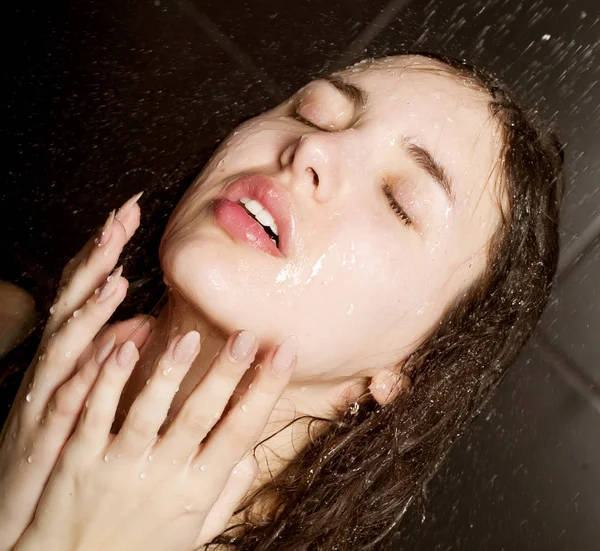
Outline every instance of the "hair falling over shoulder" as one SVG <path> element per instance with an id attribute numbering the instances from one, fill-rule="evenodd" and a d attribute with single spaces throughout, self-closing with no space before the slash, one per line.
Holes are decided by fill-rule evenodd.
<path id="1" fill-rule="evenodd" d="M 498 181 L 502 189 L 501 222 L 490 242 L 487 271 L 451 304 L 424 342 L 397 369 L 411 380 L 411 386 L 385 407 L 371 400 L 354 412 L 340 412 L 339 418 L 323 428 L 322 420 L 313 419 L 321 430 L 285 469 L 246 500 L 238 512 L 246 520 L 213 540 L 216 548 L 262 551 L 362 551 L 387 549 L 409 506 L 420 496 L 454 443 L 481 410 L 534 330 L 548 299 L 558 260 L 558 219 L 563 190 L 563 150 L 554 133 L 518 104 L 504 85 L 488 73 L 459 60 L 435 54 L 413 52 L 440 61 L 440 70 L 449 71 L 490 94 L 489 112 L 501 129 L 502 148 Z M 270 506 L 259 514 L 252 507 L 259 502 Z"/>

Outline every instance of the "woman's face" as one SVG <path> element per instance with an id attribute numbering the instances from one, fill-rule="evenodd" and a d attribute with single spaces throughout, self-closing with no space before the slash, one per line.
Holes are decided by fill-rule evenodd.
<path id="1" fill-rule="evenodd" d="M 220 329 L 228 333 L 243 327 L 255 331 L 263 348 L 277 344 L 287 335 L 297 335 L 300 345 L 295 380 L 340 380 L 404 358 L 437 322 L 446 306 L 482 272 L 487 260 L 487 244 L 499 221 L 495 168 L 501 147 L 497 128 L 488 111 L 489 96 L 445 71 L 442 64 L 420 57 L 395 57 L 353 67 L 328 80 L 313 81 L 282 105 L 239 126 L 220 147 L 173 213 L 161 244 L 161 261 L 167 284 L 176 288 L 182 297 Z M 237 200 L 244 196 L 258 200 L 272 215 L 278 227 L 278 249 L 259 223 L 246 214 Z"/>

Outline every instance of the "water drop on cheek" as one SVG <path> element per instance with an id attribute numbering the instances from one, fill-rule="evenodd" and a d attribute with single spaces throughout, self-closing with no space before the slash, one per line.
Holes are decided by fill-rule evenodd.
<path id="1" fill-rule="evenodd" d="M 31 464 L 33 462 L 33 458 L 32 456 L 28 456 L 27 461 L 27 462 Z"/>
<path id="2" fill-rule="evenodd" d="M 72 356 L 72 351 L 68 351 L 65 353 L 65 357 L 67 358 L 71 358 Z"/>
<path id="3" fill-rule="evenodd" d="M 247 410 L 247 406 L 246 404 L 242 404 L 241 407 L 242 411 L 246 412 Z"/>
<path id="4" fill-rule="evenodd" d="M 32 402 L 33 397 L 31 393 L 28 393 L 25 398 L 27 402 Z"/>
<path id="5" fill-rule="evenodd" d="M 141 480 L 142 479 L 145 479 L 147 475 L 146 474 L 145 472 L 141 472 L 139 476 Z"/>

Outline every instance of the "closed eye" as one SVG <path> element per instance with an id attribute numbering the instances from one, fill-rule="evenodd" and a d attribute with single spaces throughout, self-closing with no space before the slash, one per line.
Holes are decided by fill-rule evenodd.
<path id="1" fill-rule="evenodd" d="M 383 186 L 384 192 L 392 209 L 397 216 L 401 219 L 404 225 L 408 226 L 412 225 L 412 221 L 401 206 L 396 200 L 392 193 L 392 191 L 388 183 Z"/>
<path id="2" fill-rule="evenodd" d="M 323 129 L 307 120 L 303 117 L 297 113 L 294 113 L 293 118 L 297 121 L 304 125 L 312 128 L 318 130 L 323 130 Z"/>

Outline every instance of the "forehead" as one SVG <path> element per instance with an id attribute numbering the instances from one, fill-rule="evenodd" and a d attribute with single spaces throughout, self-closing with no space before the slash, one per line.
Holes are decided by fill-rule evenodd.
<path id="1" fill-rule="evenodd" d="M 462 202 L 469 202 L 469 197 L 480 197 L 482 193 L 491 194 L 501 149 L 501 133 L 497 122 L 491 115 L 489 110 L 490 96 L 470 80 L 459 75 L 441 63 L 421 56 L 398 56 L 358 65 L 339 73 L 340 77 L 364 89 L 368 95 L 368 104 L 364 122 L 370 124 L 381 143 L 408 137 L 427 148 L 444 167 L 454 184 L 457 198 L 462 198 Z"/>

